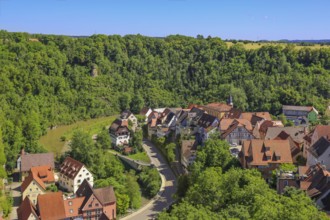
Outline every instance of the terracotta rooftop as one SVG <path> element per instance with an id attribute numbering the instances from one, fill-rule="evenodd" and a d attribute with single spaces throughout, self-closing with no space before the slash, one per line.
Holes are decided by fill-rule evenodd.
<path id="1" fill-rule="evenodd" d="M 49 166 L 40 166 L 36 167 L 32 167 L 31 169 L 31 172 L 36 176 L 37 176 L 45 183 L 51 183 L 55 182 L 54 174 L 53 169 Z"/>
<path id="2" fill-rule="evenodd" d="M 322 136 L 329 136 L 330 138 L 330 125 L 317 125 L 314 130 L 314 132 L 317 132 L 319 139 Z"/>
<path id="3" fill-rule="evenodd" d="M 251 121 L 249 121 L 245 119 L 222 119 L 220 122 L 220 131 L 225 131 L 233 124 L 238 122 L 238 126 L 242 126 L 246 128 L 246 129 L 250 131 L 252 130 L 252 126 L 250 122 Z"/>
<path id="4" fill-rule="evenodd" d="M 62 219 L 66 218 L 66 212 L 65 212 L 63 196 L 62 192 L 50 192 L 52 193 L 47 193 L 42 195 L 38 195 L 38 203 L 40 217 L 41 219 L 54 220 Z"/>
<path id="5" fill-rule="evenodd" d="M 67 199 L 63 201 L 65 212 L 65 214 L 67 218 L 74 217 L 79 215 L 80 210 L 79 210 L 82 206 L 83 200 L 84 202 L 85 197 L 75 197 L 77 198 L 73 198 Z"/>
<path id="6" fill-rule="evenodd" d="M 150 109 L 149 107 L 146 107 L 142 108 L 142 109 L 139 114 L 142 115 L 146 115 Z"/>
<path id="7" fill-rule="evenodd" d="M 204 106 L 201 107 L 206 109 L 209 108 L 216 111 L 223 112 L 227 112 L 231 110 L 232 108 L 232 106 L 225 103 L 213 102 L 215 103 L 210 103 Z"/>
<path id="8" fill-rule="evenodd" d="M 80 170 L 84 165 L 84 164 L 70 157 L 66 157 L 66 158 L 63 162 L 60 167 L 60 173 L 71 179 L 74 179 L 79 172 Z"/>
<path id="9" fill-rule="evenodd" d="M 270 163 L 280 163 L 278 164 L 287 163 L 293 163 L 290 149 L 290 145 L 288 140 L 261 140 L 255 139 L 253 140 L 245 141 L 243 142 L 244 146 L 244 156 L 250 157 L 249 158 L 249 163 L 252 165 L 267 165 Z M 271 158 L 267 158 L 268 155 Z"/>
<path id="10" fill-rule="evenodd" d="M 31 219 L 29 218 L 31 214 L 36 218 L 38 218 L 37 211 L 36 213 L 36 208 L 33 204 L 28 197 L 25 197 L 25 198 L 17 210 L 18 219 L 21 220 L 27 220 Z"/>
<path id="11" fill-rule="evenodd" d="M 50 167 L 54 169 L 54 154 L 52 153 L 40 153 L 38 154 L 25 154 L 21 155 L 21 172 L 25 172 L 30 171 L 31 168 L 37 166 L 49 165 Z"/>
<path id="12" fill-rule="evenodd" d="M 266 120 L 272 120 L 271 116 L 270 116 L 269 112 L 244 112 L 240 114 L 242 115 L 241 116 L 240 118 L 248 120 L 253 124 L 257 123 L 255 122 L 258 121 L 259 121 L 263 119 Z"/>
<path id="13" fill-rule="evenodd" d="M 127 129 L 128 123 L 128 121 L 126 120 L 116 119 L 111 125 L 109 129 L 110 133 L 113 133 L 114 134 L 118 132 L 128 132 L 128 127 Z"/>

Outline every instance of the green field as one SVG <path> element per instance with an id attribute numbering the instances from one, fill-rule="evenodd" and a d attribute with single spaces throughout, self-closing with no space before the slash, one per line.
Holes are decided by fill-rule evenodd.
<path id="1" fill-rule="evenodd" d="M 148 157 L 147 153 L 143 151 L 144 152 L 135 153 L 137 154 L 128 155 L 128 157 L 135 160 L 139 160 L 144 162 L 149 163 L 151 162 L 149 157 Z"/>
<path id="2" fill-rule="evenodd" d="M 102 128 L 108 126 L 115 120 L 117 116 L 111 116 L 107 117 L 104 117 L 82 121 L 79 121 L 73 124 L 69 125 L 58 126 L 56 129 L 49 130 L 46 135 L 42 136 L 39 141 L 39 142 L 44 148 L 50 152 L 54 152 L 56 156 L 60 155 L 62 153 L 67 150 L 68 142 L 71 138 L 73 133 L 76 129 L 81 129 L 90 134 L 91 136 L 100 132 Z M 62 141 L 60 137 L 65 137 L 66 141 Z"/>
<path id="3" fill-rule="evenodd" d="M 257 43 L 247 43 L 245 44 L 241 42 L 239 42 L 237 43 L 243 45 L 245 49 L 258 49 L 262 47 L 263 46 L 271 46 L 269 45 L 276 46 L 280 46 L 284 47 L 289 44 L 285 43 L 269 43 L 265 42 Z M 312 46 L 303 46 L 295 44 L 294 43 L 295 48 L 299 50 L 299 49 L 306 48 L 315 49 L 326 48 L 330 48 L 330 45 L 323 45 L 323 46 L 320 44 L 315 44 Z M 227 46 L 230 47 L 235 44 L 232 42 L 226 42 Z"/>

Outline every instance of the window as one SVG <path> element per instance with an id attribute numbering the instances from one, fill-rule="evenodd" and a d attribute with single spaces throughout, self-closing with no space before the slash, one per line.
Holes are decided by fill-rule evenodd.
<path id="1" fill-rule="evenodd" d="M 89 181 L 90 179 L 88 176 L 87 180 Z"/>
<path id="2" fill-rule="evenodd" d="M 72 201 L 70 201 L 68 202 L 69 206 L 72 206 Z"/>
<path id="3" fill-rule="evenodd" d="M 83 169 L 83 172 L 85 172 L 85 169 Z"/>
<path id="4" fill-rule="evenodd" d="M 97 207 L 100 205 L 97 203 L 94 205 Z"/>
<path id="5" fill-rule="evenodd" d="M 90 216 L 91 215 L 91 211 L 87 211 L 87 215 Z"/>
<path id="6" fill-rule="evenodd" d="M 81 181 L 81 179 L 78 179 L 77 183 L 80 183 Z"/>
<path id="7" fill-rule="evenodd" d="M 92 206 L 92 203 L 88 205 L 89 208 L 93 207 Z"/>
<path id="8" fill-rule="evenodd" d="M 35 185 L 35 182 L 34 182 L 31 184 Z"/>
<path id="9" fill-rule="evenodd" d="M 288 186 L 288 180 L 284 180 L 284 187 L 287 186 Z"/>
<path id="10" fill-rule="evenodd" d="M 30 188 L 30 192 L 32 192 L 32 188 Z"/>
<path id="11" fill-rule="evenodd" d="M 79 177 L 83 176 L 81 175 L 80 173 Z"/>
<path id="12" fill-rule="evenodd" d="M 90 173 L 86 173 L 87 177 L 89 174 Z"/>
<path id="13" fill-rule="evenodd" d="M 73 209 L 70 209 L 70 213 L 73 213 Z"/>

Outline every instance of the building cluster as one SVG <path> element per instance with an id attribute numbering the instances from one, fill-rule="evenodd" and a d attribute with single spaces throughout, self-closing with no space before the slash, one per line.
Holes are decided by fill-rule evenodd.
<path id="1" fill-rule="evenodd" d="M 93 175 L 84 164 L 70 157 L 65 158 L 58 170 L 55 170 L 54 157 L 53 153 L 27 154 L 22 150 L 20 156 L 17 161 L 17 167 L 20 172 L 20 176 L 23 181 L 21 185 L 22 202 L 17 210 L 18 218 L 20 220 L 34 219 L 38 220 L 79 219 L 107 219 L 111 220 L 116 218 L 116 198 L 112 186 L 108 187 L 96 189 L 93 188 Z M 57 187 L 67 193 L 64 194 L 62 191 L 54 192 Z"/>
<path id="2" fill-rule="evenodd" d="M 160 137 L 168 136 L 171 132 L 176 135 L 181 135 L 182 139 L 181 148 L 181 163 L 186 172 L 189 165 L 193 163 L 196 157 L 197 151 L 197 146 L 202 146 L 209 137 L 215 133 L 230 144 L 230 151 L 232 155 L 238 158 L 243 168 L 249 169 L 253 168 L 259 170 L 266 181 L 271 182 L 273 179 L 273 172 L 279 170 L 281 164 L 291 164 L 296 165 L 301 164 L 307 161 L 305 166 L 297 168 L 301 173 L 294 175 L 283 173 L 278 177 L 279 181 L 279 192 L 283 192 L 285 186 L 292 185 L 297 187 L 306 191 L 311 198 L 316 199 L 318 205 L 322 208 L 327 209 L 330 203 L 330 177 L 329 173 L 330 167 L 330 126 L 318 125 L 310 132 L 309 129 L 318 119 L 318 112 L 313 106 L 290 106 L 284 105 L 282 109 L 283 115 L 289 120 L 293 122 L 293 126 L 287 127 L 279 120 L 274 120 L 268 112 L 242 112 L 241 110 L 234 108 L 231 97 L 228 103 L 212 103 L 205 105 L 190 105 L 187 109 L 177 108 L 161 108 L 155 109 L 147 108 L 143 108 L 140 114 L 145 116 L 147 125 L 149 138 L 153 136 Z M 288 179 L 283 178 L 287 175 Z"/>

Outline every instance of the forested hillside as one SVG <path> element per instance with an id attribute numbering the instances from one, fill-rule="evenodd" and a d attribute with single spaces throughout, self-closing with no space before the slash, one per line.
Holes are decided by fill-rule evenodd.
<path id="1" fill-rule="evenodd" d="M 13 168 L 20 148 L 25 147 L 26 151 L 35 152 L 44 150 L 38 144 L 37 140 L 51 126 L 71 123 L 79 119 L 93 118 L 113 114 L 129 107 L 135 113 L 145 105 L 152 107 L 163 106 L 185 106 L 189 103 L 203 103 L 215 101 L 225 101 L 231 93 L 236 107 L 246 110 L 264 110 L 278 115 L 282 104 L 299 104 L 313 105 L 322 112 L 328 103 L 330 91 L 330 49 L 313 50 L 309 49 L 296 50 L 292 45 L 286 47 L 268 46 L 255 50 L 245 50 L 243 46 L 237 44 L 228 48 L 220 38 L 195 38 L 180 36 L 171 36 L 161 39 L 139 36 L 113 36 L 97 35 L 86 38 L 72 38 L 63 36 L 33 35 L 0 31 L 0 120 L 4 143 L 8 169 Z"/>

